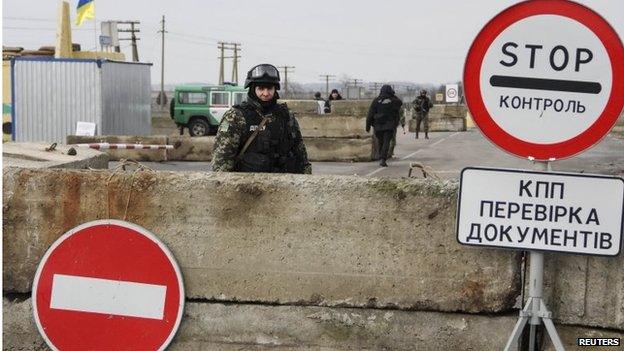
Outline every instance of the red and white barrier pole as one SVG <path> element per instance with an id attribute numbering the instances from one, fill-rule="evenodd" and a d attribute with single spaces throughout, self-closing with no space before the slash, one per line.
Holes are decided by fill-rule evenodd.
<path id="1" fill-rule="evenodd" d="M 84 144 L 75 144 L 71 146 L 84 148 L 88 148 L 100 150 L 107 149 L 128 149 L 151 150 L 174 149 L 174 145 L 157 145 L 135 144 L 122 144 L 100 143 L 88 143 Z"/>

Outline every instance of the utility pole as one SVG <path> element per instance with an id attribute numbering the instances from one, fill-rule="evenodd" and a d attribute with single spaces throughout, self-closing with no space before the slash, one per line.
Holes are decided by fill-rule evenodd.
<path id="1" fill-rule="evenodd" d="M 293 69 L 296 67 L 294 66 L 281 66 L 277 68 L 280 68 L 284 70 L 284 83 L 285 89 L 284 87 L 285 93 L 284 92 L 285 98 L 287 98 L 289 97 L 288 84 L 288 75 L 289 69 Z"/>
<path id="2" fill-rule="evenodd" d="M 218 46 L 220 50 L 220 60 L 219 79 L 218 84 L 223 86 L 224 80 L 224 56 L 225 44 L 227 43 L 222 42 L 218 42 Z"/>
<path id="3" fill-rule="evenodd" d="M 329 84 L 330 78 L 332 78 L 336 76 L 334 75 L 324 74 L 326 75 L 321 75 L 318 77 L 325 78 L 326 84 L 326 96 L 329 97 Z"/>
<path id="4" fill-rule="evenodd" d="M 165 98 L 164 93 L 164 78 L 165 56 L 165 32 L 166 34 L 165 27 L 165 15 L 163 15 L 161 24 L 162 24 L 160 32 L 162 35 L 161 59 L 161 85 L 160 100 L 160 104 L 161 110 L 164 109 L 164 102 Z"/>
<path id="5" fill-rule="evenodd" d="M 138 50 L 137 45 L 137 41 L 141 39 L 134 34 L 140 32 L 140 29 L 134 27 L 141 23 L 138 21 L 118 21 L 117 24 L 129 24 L 131 29 L 121 29 L 117 32 L 124 32 L 131 33 L 131 38 L 121 38 L 118 40 L 130 40 L 132 48 L 132 62 L 139 62 Z M 119 52 L 117 46 L 115 51 Z"/>
<path id="6" fill-rule="evenodd" d="M 238 84 L 238 58 L 241 58 L 238 54 L 240 43 L 233 43 L 232 45 L 234 46 L 233 51 L 233 57 L 232 78 L 232 82 L 234 82 L 237 86 Z"/>
<path id="7" fill-rule="evenodd" d="M 131 42 L 132 48 L 133 62 L 139 62 L 138 52 L 137 45 L 137 39 L 135 33 L 135 24 L 131 22 Z M 137 31 L 138 33 L 138 28 Z"/>
<path id="8" fill-rule="evenodd" d="M 238 55 L 240 43 L 218 42 L 218 47 L 220 51 L 220 54 L 219 58 L 220 62 L 219 75 L 219 85 L 223 85 L 225 81 L 224 74 L 225 69 L 224 64 L 226 58 L 233 58 L 232 77 L 232 82 L 238 84 L 238 59 L 242 56 Z M 234 53 L 233 56 L 225 56 L 225 50 L 233 50 Z"/>
<path id="9" fill-rule="evenodd" d="M 351 79 L 353 82 L 353 87 L 358 89 L 358 99 L 361 99 L 361 89 L 358 88 L 360 86 L 357 84 L 362 82 L 362 80 L 360 79 Z M 349 86 L 347 82 L 347 92 L 349 92 Z M 347 95 L 349 95 L 348 93 Z"/>
<path id="10" fill-rule="evenodd" d="M 375 94 L 379 93 L 378 92 L 378 88 L 379 88 L 384 84 L 380 82 L 371 82 L 370 84 L 374 85 L 372 89 Z"/>

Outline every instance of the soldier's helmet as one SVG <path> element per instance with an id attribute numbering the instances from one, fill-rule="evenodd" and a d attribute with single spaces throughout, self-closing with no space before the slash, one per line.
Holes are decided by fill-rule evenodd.
<path id="1" fill-rule="evenodd" d="M 424 89 L 423 88 L 420 92 L 420 95 L 425 96 L 427 93 L 428 92 Z"/>
<path id="2" fill-rule="evenodd" d="M 273 85 L 276 87 L 276 91 L 280 89 L 280 77 L 278 69 L 274 66 L 270 64 L 260 64 L 250 69 L 247 73 L 247 78 L 246 78 L 244 87 L 247 88 L 252 84 L 256 84 Z"/>

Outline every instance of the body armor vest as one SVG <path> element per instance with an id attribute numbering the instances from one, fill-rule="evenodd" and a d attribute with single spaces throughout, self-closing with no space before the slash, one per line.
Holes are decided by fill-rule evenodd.
<path id="1" fill-rule="evenodd" d="M 241 172 L 297 173 L 296 167 L 297 161 L 293 152 L 295 141 L 294 121 L 291 117 L 286 106 L 278 104 L 270 111 L 263 115 L 258 107 L 248 102 L 233 106 L 243 112 L 246 124 L 246 130 L 241 139 L 239 153 L 245 143 L 259 126 L 264 116 L 269 118 L 264 127 L 257 135 L 246 151 L 237 162 L 235 170 Z"/>

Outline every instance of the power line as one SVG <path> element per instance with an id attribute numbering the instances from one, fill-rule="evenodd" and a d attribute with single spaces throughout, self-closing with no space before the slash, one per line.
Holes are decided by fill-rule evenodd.
<path id="1" fill-rule="evenodd" d="M 201 39 L 205 39 L 209 40 L 213 42 L 219 42 L 220 40 L 215 38 L 202 35 L 191 34 L 179 32 L 175 31 L 176 32 L 168 32 L 171 34 L 188 37 Z"/>

